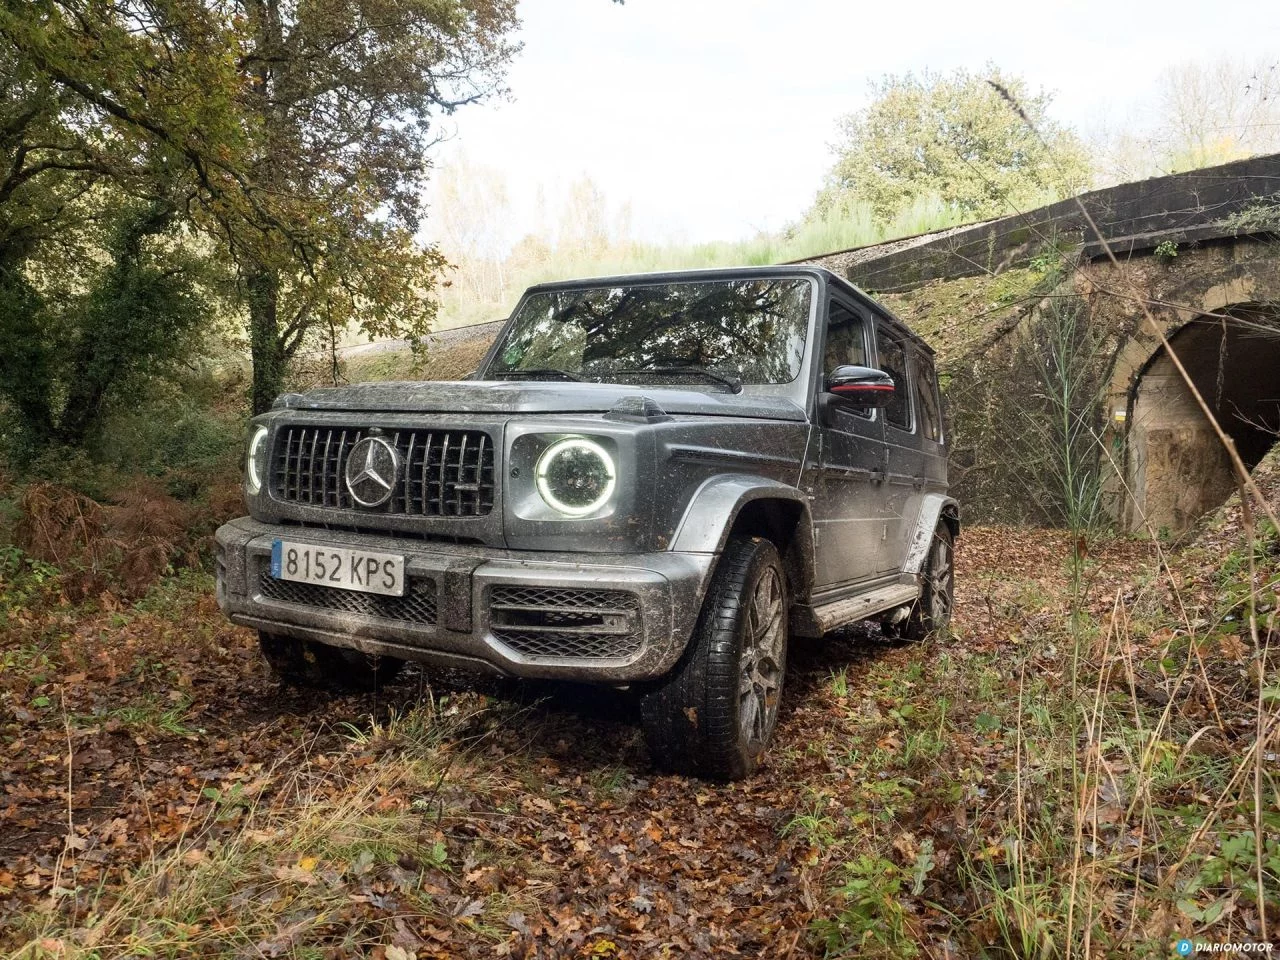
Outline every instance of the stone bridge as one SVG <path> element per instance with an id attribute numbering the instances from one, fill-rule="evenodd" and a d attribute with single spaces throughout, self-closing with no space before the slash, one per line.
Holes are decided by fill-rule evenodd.
<path id="1" fill-rule="evenodd" d="M 1280 436 L 1280 154 L 1105 189 L 1011 217 L 886 244 L 829 254 L 812 259 L 875 293 L 903 292 L 930 282 L 997 273 L 1046 257 L 1060 257 L 1067 268 L 1055 296 L 1067 291 L 1087 305 L 1090 321 L 1107 329 L 1107 355 L 1100 360 L 1098 408 L 1091 415 L 1105 459 L 1116 464 L 1109 483 L 1111 510 L 1124 528 L 1153 535 L 1182 533 L 1236 489 L 1230 462 L 1197 401 L 1162 344 L 1162 334 L 1251 470 Z"/>

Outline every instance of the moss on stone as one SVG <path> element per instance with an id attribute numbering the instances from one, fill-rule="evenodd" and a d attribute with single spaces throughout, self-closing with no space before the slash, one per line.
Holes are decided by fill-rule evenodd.
<path id="1" fill-rule="evenodd" d="M 1015 317 L 1040 296 L 1046 274 L 1033 268 L 1022 268 L 991 275 L 934 281 L 906 292 L 880 295 L 879 299 L 934 348 L 943 367 L 962 361 L 966 355 L 998 334 Z"/>

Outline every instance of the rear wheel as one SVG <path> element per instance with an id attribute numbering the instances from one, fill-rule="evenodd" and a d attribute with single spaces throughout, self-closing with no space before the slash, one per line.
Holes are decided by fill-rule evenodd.
<path id="1" fill-rule="evenodd" d="M 310 641 L 259 631 L 259 644 L 264 657 L 283 681 L 294 685 L 325 689 L 350 690 L 370 690 L 392 681 L 403 666 L 404 661 L 391 657 L 366 654 L 356 650 L 335 647 Z"/>
<path id="2" fill-rule="evenodd" d="M 914 642 L 923 640 L 931 634 L 942 633 L 949 627 L 954 601 L 954 542 L 950 529 L 945 522 L 940 522 L 935 530 L 921 573 L 921 591 L 907 618 L 899 624 L 886 626 L 886 633 L 901 639 Z"/>
<path id="3" fill-rule="evenodd" d="M 789 610 L 785 576 L 774 544 L 761 538 L 734 538 L 729 541 L 714 574 L 688 648 L 673 670 L 642 695 L 641 707 L 644 729 L 650 750 L 659 765 L 675 771 L 719 779 L 737 779 L 755 772 L 776 727 L 785 673 Z"/>

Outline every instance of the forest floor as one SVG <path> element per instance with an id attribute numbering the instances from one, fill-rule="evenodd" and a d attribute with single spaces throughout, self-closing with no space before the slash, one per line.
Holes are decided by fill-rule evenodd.
<path id="1" fill-rule="evenodd" d="M 337 696 L 282 688 L 259 657 L 254 636 L 220 617 L 206 573 L 173 574 L 131 604 L 108 594 L 69 603 L 52 571 L 11 557 L 0 598 L 0 955 L 35 957 L 217 956 L 409 958 L 491 956 L 1168 956 L 1177 937 L 1258 942 L 1280 925 L 1280 800 L 1275 741 L 1275 540 L 1255 552 L 1255 637 L 1240 606 L 1247 565 L 1229 541 L 1186 549 L 1165 565 L 1154 543 L 1026 529 L 971 528 L 959 540 L 956 623 L 949 639 L 896 647 L 867 627 L 793 647 L 783 714 L 764 772 L 745 782 L 716 785 L 654 771 L 628 694 L 580 687 L 498 685 L 413 669 L 376 694 Z"/>

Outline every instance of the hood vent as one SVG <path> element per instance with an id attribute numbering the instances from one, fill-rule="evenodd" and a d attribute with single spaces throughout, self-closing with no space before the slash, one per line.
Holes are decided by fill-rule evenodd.
<path id="1" fill-rule="evenodd" d="M 672 420 L 654 399 L 641 396 L 629 396 L 619 399 L 603 417 L 607 420 L 634 423 L 658 423 Z"/>

